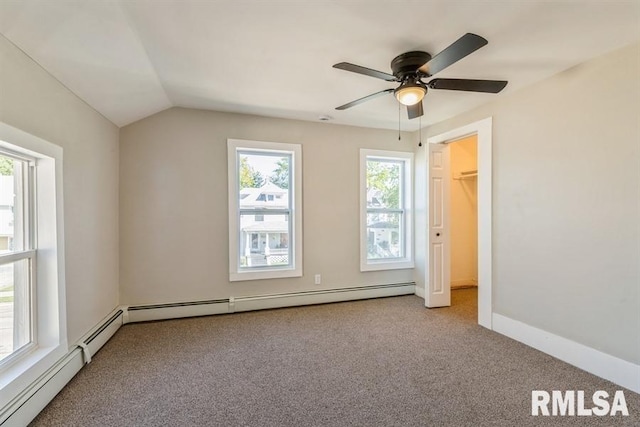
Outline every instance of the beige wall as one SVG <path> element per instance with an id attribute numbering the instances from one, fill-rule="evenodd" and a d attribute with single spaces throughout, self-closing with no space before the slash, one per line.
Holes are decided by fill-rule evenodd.
<path id="1" fill-rule="evenodd" d="M 432 136 L 489 116 L 493 117 L 493 298 L 495 312 L 632 362 L 640 364 L 640 221 L 640 125 L 640 45 L 636 44 L 595 59 L 477 109 L 429 128 L 427 133 Z"/>
<path id="2" fill-rule="evenodd" d="M 359 268 L 359 148 L 413 151 L 413 141 L 408 134 L 399 142 L 397 132 L 197 110 L 173 108 L 122 128 L 120 134 L 120 256 L 122 301 L 131 304 L 188 301 L 328 288 L 334 288 L 413 281 L 413 270 L 360 273 Z M 300 278 L 238 282 L 229 282 L 228 249 L 227 149 L 227 138 L 303 144 L 303 260 L 304 276 Z M 313 274 L 322 274 L 322 285 L 314 285 Z"/>
<path id="3" fill-rule="evenodd" d="M 477 284 L 478 268 L 477 246 L 478 240 L 477 231 L 477 180 L 475 176 L 463 179 L 456 179 L 461 173 L 466 171 L 477 170 L 477 139 L 474 135 L 449 144 L 450 154 L 450 220 L 451 272 L 450 279 L 452 287 L 473 285 Z"/>
<path id="4" fill-rule="evenodd" d="M 64 149 L 64 191 L 66 284 L 68 340 L 71 345 L 118 305 L 118 129 L 69 91 L 5 38 L 0 35 L 0 120 L 8 124 L 60 146 Z"/>

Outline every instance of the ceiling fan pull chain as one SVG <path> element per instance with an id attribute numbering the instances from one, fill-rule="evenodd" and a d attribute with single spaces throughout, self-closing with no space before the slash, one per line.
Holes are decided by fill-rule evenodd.
<path id="1" fill-rule="evenodd" d="M 419 119 L 419 142 L 418 146 L 421 147 L 422 147 L 422 134 L 421 117 L 423 116 L 420 116 Z"/>
<path id="2" fill-rule="evenodd" d="M 398 102 L 398 131 L 399 129 L 398 137 L 398 141 L 402 140 L 401 139 L 401 106 Z"/>

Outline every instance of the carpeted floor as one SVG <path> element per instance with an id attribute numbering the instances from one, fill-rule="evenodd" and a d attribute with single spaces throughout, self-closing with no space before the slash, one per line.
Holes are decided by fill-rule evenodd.
<path id="1" fill-rule="evenodd" d="M 531 417 L 531 390 L 584 390 L 589 399 L 595 390 L 607 390 L 612 396 L 620 387 L 476 325 L 476 289 L 454 290 L 452 308 L 425 309 L 421 298 L 409 296 L 157 322 L 125 325 L 33 422 L 33 426 L 454 426 L 640 426 L 640 395 L 624 390 L 630 417 Z"/>

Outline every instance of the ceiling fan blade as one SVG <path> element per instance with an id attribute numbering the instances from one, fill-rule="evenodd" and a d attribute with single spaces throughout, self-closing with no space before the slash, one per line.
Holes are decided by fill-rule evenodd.
<path id="1" fill-rule="evenodd" d="M 423 106 L 423 104 L 421 100 L 420 102 L 416 103 L 417 104 L 407 106 L 407 110 L 409 119 L 413 119 L 424 115 Z"/>
<path id="2" fill-rule="evenodd" d="M 373 77 L 381 79 L 388 81 L 397 81 L 396 77 L 390 74 L 368 68 L 345 62 L 341 62 L 332 66 L 335 68 L 344 70 Z"/>
<path id="3" fill-rule="evenodd" d="M 382 91 L 374 93 L 364 97 L 348 103 L 343 105 L 336 108 L 336 110 L 344 110 L 350 108 L 359 104 L 387 93 L 390 93 L 394 91 L 394 89 L 387 89 Z"/>
<path id="4" fill-rule="evenodd" d="M 485 39 L 475 34 L 467 33 L 442 51 L 421 67 L 418 70 L 430 76 L 439 72 L 484 46 L 489 42 Z"/>
<path id="5" fill-rule="evenodd" d="M 437 78 L 428 82 L 427 86 L 432 89 L 438 89 L 477 92 L 494 93 L 499 93 L 507 85 L 508 81 L 486 80 L 458 79 Z"/>

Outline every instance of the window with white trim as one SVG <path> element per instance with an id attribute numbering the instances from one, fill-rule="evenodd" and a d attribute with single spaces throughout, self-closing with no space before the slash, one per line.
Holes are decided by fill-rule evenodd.
<path id="1" fill-rule="evenodd" d="M 301 191 L 301 145 L 293 144 L 238 140 L 229 139 L 228 144 L 229 197 L 229 240 L 230 280 L 235 281 L 302 276 L 302 214 Z"/>
<path id="2" fill-rule="evenodd" d="M 35 208 L 32 197 L 33 174 L 35 159 L 23 156 L 3 149 L 0 153 L 0 326 L 0 366 L 28 351 L 34 345 L 33 322 L 33 275 L 35 259 L 35 251 L 33 235 L 33 218 Z"/>
<path id="3" fill-rule="evenodd" d="M 361 226 L 360 237 L 361 241 L 360 248 L 361 271 L 414 268 L 413 251 L 412 179 L 413 153 L 360 149 L 360 208 Z"/>
<path id="4" fill-rule="evenodd" d="M 30 384 L 43 374 L 67 353 L 66 316 L 64 293 L 64 240 L 62 178 L 62 148 L 15 128 L 0 122 L 0 403 L 0 407 L 4 407 Z"/>

